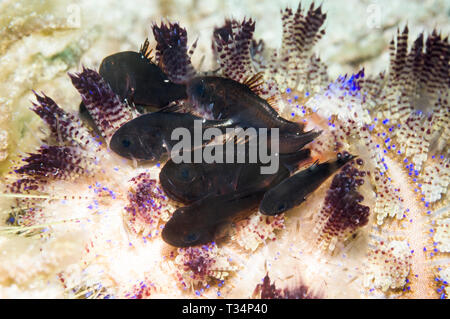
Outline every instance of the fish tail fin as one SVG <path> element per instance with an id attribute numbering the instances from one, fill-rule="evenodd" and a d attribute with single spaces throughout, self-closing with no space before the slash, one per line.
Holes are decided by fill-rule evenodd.
<path id="1" fill-rule="evenodd" d="M 323 131 L 310 131 L 300 134 L 291 134 L 293 133 L 280 134 L 280 153 L 292 153 L 303 148 L 307 144 L 311 142 L 320 135 Z"/>
<path id="2" fill-rule="evenodd" d="M 310 149 L 303 149 L 296 152 L 287 154 L 280 154 L 280 160 L 284 166 L 288 169 L 290 173 L 296 171 L 300 163 L 306 161 L 311 160 L 310 153 L 311 155 L 311 153 Z"/>
<path id="3" fill-rule="evenodd" d="M 322 130 L 318 131 L 309 131 L 304 134 L 306 144 L 305 145 L 311 142 L 319 136 L 321 135 L 322 131 Z"/>

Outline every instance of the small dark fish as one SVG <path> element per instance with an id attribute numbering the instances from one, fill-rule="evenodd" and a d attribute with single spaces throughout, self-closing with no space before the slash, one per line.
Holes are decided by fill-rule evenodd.
<path id="1" fill-rule="evenodd" d="M 186 86 L 181 84 L 176 84 L 170 81 L 158 65 L 149 60 L 142 51 L 140 52 L 126 51 L 113 54 L 103 59 L 99 69 L 99 73 L 106 82 L 110 85 L 113 92 L 117 94 L 122 101 L 127 101 L 135 104 L 138 111 L 143 111 L 145 107 L 161 108 L 167 106 L 170 102 L 187 98 L 186 93 Z M 79 109 L 80 118 L 99 133 L 98 129 L 95 124 L 83 103 L 81 103 Z"/>
<path id="2" fill-rule="evenodd" d="M 162 237 L 165 242 L 176 247 L 186 247 L 204 244 L 215 240 L 223 227 L 229 224 L 248 217 L 258 205 L 266 189 L 253 189 L 219 195 L 212 195 L 193 203 L 189 206 L 185 206 L 176 210 L 170 219 L 166 224 L 162 232 Z"/>
<path id="3" fill-rule="evenodd" d="M 279 132 L 279 154 L 288 154 L 293 153 L 303 148 L 307 144 L 311 142 L 320 135 L 322 131 L 310 131 L 302 133 L 291 133 Z"/>
<path id="4" fill-rule="evenodd" d="M 354 156 L 346 152 L 342 154 L 338 153 L 337 160 L 333 162 L 327 162 L 320 164 L 316 163 L 308 168 L 297 173 L 286 179 L 265 193 L 259 209 L 262 214 L 271 216 L 279 214 L 299 205 L 304 201 L 306 196 L 314 191 L 328 178 L 341 167 L 354 158 Z"/>
<path id="5" fill-rule="evenodd" d="M 113 135 L 109 145 L 110 149 L 119 155 L 131 159 L 157 161 L 163 156 L 169 153 L 174 145 L 179 142 L 171 139 L 172 132 L 177 128 L 185 128 L 189 130 L 191 137 L 193 137 L 194 125 L 194 120 L 202 120 L 202 130 L 213 127 L 223 129 L 230 127 L 227 121 L 211 121 L 203 119 L 187 113 L 174 113 L 159 111 L 152 113 L 144 114 L 122 125 Z M 190 145 L 194 145 L 192 140 Z"/>
<path id="6" fill-rule="evenodd" d="M 228 78 L 213 76 L 205 76 L 201 77 L 197 77 L 188 82 L 186 91 L 190 102 L 194 105 L 196 111 L 202 114 L 205 114 L 216 120 L 227 119 L 231 119 L 235 124 L 245 128 L 249 127 L 260 128 L 280 128 L 280 133 L 287 132 L 297 134 L 303 134 L 304 125 L 289 121 L 281 117 L 271 106 L 268 102 L 257 95 L 246 85 Z"/>
<path id="7" fill-rule="evenodd" d="M 177 84 L 171 82 L 158 65 L 152 62 L 141 52 L 126 51 L 114 54 L 107 57 L 101 63 L 99 70 L 100 75 L 109 83 L 113 91 L 122 98 L 139 105 L 151 106 L 159 108 L 163 107 L 174 101 L 187 98 L 185 85 Z"/>
<path id="8" fill-rule="evenodd" d="M 159 178 L 164 191 L 172 199 L 188 204 L 212 194 L 216 195 L 239 191 L 245 188 L 263 188 L 277 180 L 280 181 L 288 177 L 293 170 L 297 167 L 299 163 L 310 158 L 310 149 L 301 150 L 293 154 L 279 155 L 279 161 L 278 170 L 272 174 L 261 174 L 261 167 L 267 165 L 260 162 L 250 163 L 247 158 L 245 163 L 238 163 L 235 159 L 234 163 L 226 163 L 225 161 L 227 148 L 224 148 L 223 163 L 181 163 L 177 164 L 171 159 L 165 164 L 160 173 Z"/>

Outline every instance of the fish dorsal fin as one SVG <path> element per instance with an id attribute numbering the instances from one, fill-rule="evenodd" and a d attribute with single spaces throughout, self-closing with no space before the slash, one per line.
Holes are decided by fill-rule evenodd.
<path id="1" fill-rule="evenodd" d="M 264 82 L 264 75 L 262 72 L 258 72 L 260 73 L 257 73 L 247 77 L 247 78 L 241 83 L 245 85 L 256 94 L 259 95 L 261 94 L 261 86 Z"/>
<path id="2" fill-rule="evenodd" d="M 278 96 L 274 95 L 266 99 L 267 103 L 274 109 L 277 110 L 278 108 L 277 97 Z"/>
<path id="3" fill-rule="evenodd" d="M 152 55 L 153 50 L 150 48 L 150 44 L 148 39 L 147 37 L 143 44 L 140 48 L 139 53 L 141 53 L 149 62 L 154 63 Z"/>

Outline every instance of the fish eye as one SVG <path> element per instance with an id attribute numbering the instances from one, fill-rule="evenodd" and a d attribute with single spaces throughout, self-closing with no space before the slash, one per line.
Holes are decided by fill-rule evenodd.
<path id="1" fill-rule="evenodd" d="M 200 236 L 199 233 L 195 232 L 191 232 L 193 233 L 190 233 L 184 237 L 184 239 L 185 243 L 189 244 L 194 242 L 198 240 Z"/>
<path id="2" fill-rule="evenodd" d="M 205 96 L 205 92 L 206 90 L 205 85 L 203 81 L 200 81 L 195 87 L 195 91 L 196 95 L 202 98 L 206 97 Z"/>
<path id="3" fill-rule="evenodd" d="M 122 139 L 121 143 L 123 147 L 127 148 L 131 145 L 131 141 L 129 139 L 123 138 L 125 139 Z"/>
<path id="4" fill-rule="evenodd" d="M 189 177 L 189 170 L 185 168 L 181 171 L 181 175 L 184 179 L 188 179 Z"/>
<path id="5" fill-rule="evenodd" d="M 195 179 L 195 175 L 196 176 L 190 168 L 191 167 L 185 166 L 184 166 L 180 169 L 179 174 L 180 181 L 181 181 L 186 183 L 191 182 Z"/>

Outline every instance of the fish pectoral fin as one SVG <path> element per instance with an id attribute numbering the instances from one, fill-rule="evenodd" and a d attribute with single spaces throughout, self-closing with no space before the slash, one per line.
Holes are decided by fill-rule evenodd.
<path id="1" fill-rule="evenodd" d="M 180 103 L 175 101 L 157 111 L 157 112 L 164 113 L 190 113 L 185 107 L 184 105 Z"/>
<path id="2" fill-rule="evenodd" d="M 242 137 L 238 137 L 235 141 L 235 145 L 242 145 L 248 143 L 250 141 L 250 137 L 248 136 L 240 136 Z"/>
<path id="3" fill-rule="evenodd" d="M 232 128 L 236 126 L 236 124 L 234 120 L 232 119 L 228 119 L 224 120 L 210 120 L 209 122 L 209 126 L 221 129 Z"/>
<path id="4" fill-rule="evenodd" d="M 228 132 L 221 136 L 225 137 L 224 138 L 223 142 L 224 144 L 229 143 L 231 143 L 231 141 L 235 141 L 232 143 L 235 145 L 240 145 L 248 143 L 250 141 L 250 137 L 247 135 L 242 135 L 238 132 L 240 131 L 233 130 L 232 132 Z M 253 137 L 256 138 L 257 138 L 257 136 Z"/>
<path id="5" fill-rule="evenodd" d="M 238 190 L 236 189 L 241 188 L 240 177 L 241 179 L 241 174 L 243 167 L 244 166 L 240 165 L 232 183 L 235 190 Z"/>
<path id="6" fill-rule="evenodd" d="M 319 160 L 317 159 L 308 169 L 309 171 L 313 171 L 317 168 L 319 164 Z"/>

